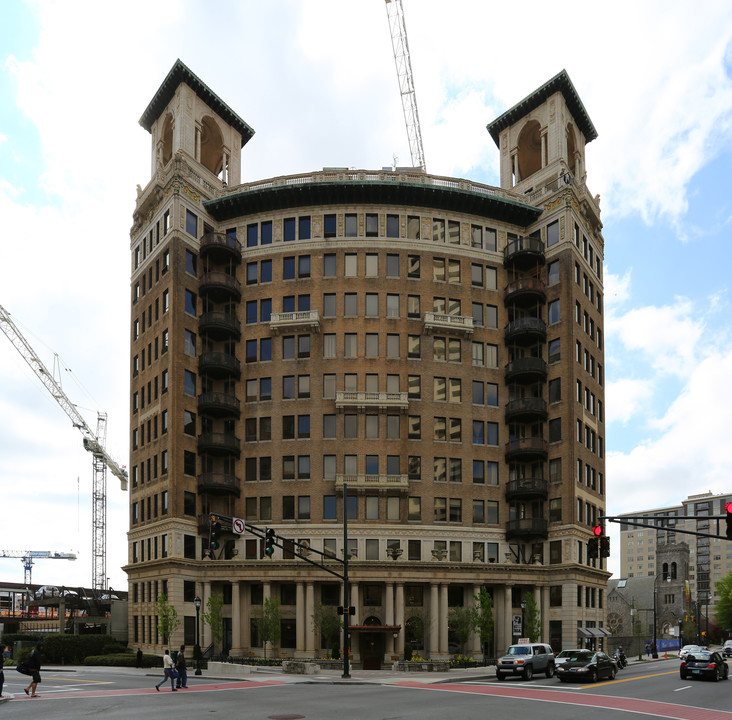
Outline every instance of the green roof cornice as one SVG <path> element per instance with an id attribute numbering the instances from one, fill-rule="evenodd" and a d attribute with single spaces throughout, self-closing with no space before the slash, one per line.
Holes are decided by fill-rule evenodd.
<path id="1" fill-rule="evenodd" d="M 564 69 L 535 91 L 487 125 L 488 130 L 497 146 L 498 146 L 500 132 L 527 115 L 544 102 L 554 93 L 561 92 L 576 123 L 588 143 L 597 138 L 597 132 L 579 96 L 566 71 Z"/>
<path id="2" fill-rule="evenodd" d="M 242 148 L 253 136 L 254 130 L 184 64 L 178 59 L 160 86 L 139 120 L 139 124 L 150 133 L 153 124 L 160 116 L 171 100 L 180 84 L 185 83 L 225 121 L 233 127 L 242 135 Z"/>

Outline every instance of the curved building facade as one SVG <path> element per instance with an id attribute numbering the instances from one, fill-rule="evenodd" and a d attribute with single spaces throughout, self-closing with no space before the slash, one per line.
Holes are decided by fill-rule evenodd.
<path id="1" fill-rule="evenodd" d="M 584 148 L 596 133 L 566 73 L 561 73 L 488 126 L 501 156 L 501 188 L 409 169 L 372 171 L 338 168 L 241 184 L 241 150 L 254 131 L 182 63 L 177 62 L 140 119 L 152 137 L 152 180 L 139 193 L 132 231 L 131 478 L 129 552 L 130 643 L 160 649 L 155 600 L 164 592 L 183 619 L 179 640 L 195 644 L 195 597 L 224 596 L 224 646 L 232 655 L 263 654 L 256 622 L 268 597 L 278 599 L 283 618 L 279 652 L 309 658 L 325 648 L 310 619 L 317 608 L 344 604 L 339 580 L 301 557 L 305 545 L 312 559 L 349 554 L 353 662 L 373 668 L 410 648 L 432 658 L 445 657 L 458 646 L 447 624 L 451 608 L 471 605 L 482 586 L 492 594 L 495 623 L 493 654 L 520 636 L 521 603 L 531 594 L 540 612 L 542 637 L 556 649 L 603 642 L 605 560 L 587 557 L 591 529 L 605 509 L 602 273 L 603 243 L 598 203 L 585 186 Z M 210 513 L 274 529 L 280 540 L 271 559 L 253 533 L 234 535 L 225 521 L 219 547 L 208 547 Z M 481 651 L 475 635 L 460 649 L 468 655 Z M 343 512 L 348 518 L 348 548 L 343 545 Z M 207 626 L 199 638 L 204 649 L 212 642 Z"/>

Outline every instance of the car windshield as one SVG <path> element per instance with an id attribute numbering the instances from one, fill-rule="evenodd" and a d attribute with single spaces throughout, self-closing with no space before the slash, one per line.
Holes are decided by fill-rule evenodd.
<path id="1" fill-rule="evenodd" d="M 580 653 L 575 653 L 570 656 L 569 659 L 570 662 L 589 662 L 593 659 L 593 654 L 589 652 L 578 652 Z"/>
<path id="2" fill-rule="evenodd" d="M 507 652 L 508 655 L 523 655 L 530 654 L 530 648 L 527 646 L 510 646 Z"/>
<path id="3" fill-rule="evenodd" d="M 688 657 L 689 661 L 709 661 L 711 658 L 711 653 L 707 651 L 696 651 Z"/>

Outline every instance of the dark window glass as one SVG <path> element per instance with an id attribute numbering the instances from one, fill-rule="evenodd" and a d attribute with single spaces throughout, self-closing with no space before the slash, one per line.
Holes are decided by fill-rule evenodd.
<path id="1" fill-rule="evenodd" d="M 311 220 L 310 216 L 299 217 L 299 240 L 311 239 Z"/>
<path id="2" fill-rule="evenodd" d="M 268 283 L 272 281 L 272 260 L 264 260 L 261 262 L 260 283 Z"/>
<path id="3" fill-rule="evenodd" d="M 272 243 L 272 221 L 261 222 L 261 244 L 263 245 Z"/>
<path id="4" fill-rule="evenodd" d="M 286 280 L 291 279 L 295 279 L 295 257 L 293 256 L 283 257 L 283 279 Z"/>
<path id="5" fill-rule="evenodd" d="M 194 213 L 189 210 L 186 210 L 186 232 L 193 237 L 197 237 L 198 223 L 198 217 Z"/>
<path id="6" fill-rule="evenodd" d="M 255 224 L 249 224 L 247 227 L 247 247 L 253 247 L 258 245 L 258 226 L 255 222 Z"/>
<path id="7" fill-rule="evenodd" d="M 336 237 L 336 214 L 328 214 L 324 216 L 324 237 L 327 238 Z"/>
<path id="8" fill-rule="evenodd" d="M 288 218 L 284 220 L 283 227 L 283 239 L 285 242 L 294 241 L 296 238 L 296 222 L 295 218 Z"/>

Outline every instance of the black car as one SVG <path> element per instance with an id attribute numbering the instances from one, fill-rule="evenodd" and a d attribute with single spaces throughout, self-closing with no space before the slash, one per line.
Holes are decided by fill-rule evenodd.
<path id="1" fill-rule="evenodd" d="M 591 682 L 595 682 L 602 677 L 606 677 L 611 680 L 616 676 L 617 666 L 614 660 L 603 652 L 594 652 L 590 650 L 577 650 L 566 661 L 556 667 L 556 676 L 563 682 L 578 680 L 585 680 Z"/>
<path id="2" fill-rule="evenodd" d="M 720 653 L 709 651 L 697 651 L 692 654 L 689 654 L 681 664 L 680 669 L 680 675 L 681 679 L 702 678 L 709 678 L 717 681 L 721 679 L 727 679 L 729 675 L 729 669 L 724 659 Z"/>

